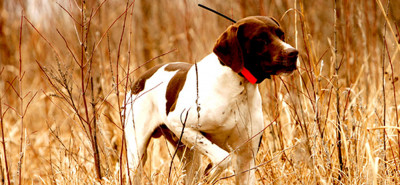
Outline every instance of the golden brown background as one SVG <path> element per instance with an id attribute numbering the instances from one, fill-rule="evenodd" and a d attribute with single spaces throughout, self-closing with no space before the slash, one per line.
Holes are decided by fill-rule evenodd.
<path id="1" fill-rule="evenodd" d="M 290 76 L 275 77 L 260 84 L 263 102 L 266 129 L 258 156 L 256 173 L 259 184 L 398 184 L 400 180 L 399 108 L 399 50 L 400 1 L 391 0 L 389 5 L 387 0 L 246 0 L 160 0 L 154 1 L 138 0 L 134 2 L 127 0 L 0 0 L 0 93 L 2 137 L 0 147 L 1 169 L 1 183 L 10 184 L 118 184 L 127 182 L 126 159 L 123 152 L 122 129 L 123 98 L 132 81 L 146 69 L 156 64 L 174 61 L 185 61 L 193 63 L 210 53 L 216 39 L 231 23 L 225 19 L 198 7 L 198 2 L 211 7 L 237 20 L 250 15 L 269 15 L 278 19 L 286 32 L 287 42 L 299 49 L 299 69 Z M 163 139 L 149 144 L 150 155 L 145 170 L 144 181 L 156 184 L 171 184 L 182 183 L 183 175 L 180 162 L 175 160 L 170 178 L 168 178 L 171 159 Z M 220 179 L 217 184 L 234 184 L 234 178 Z M 205 158 L 201 168 L 208 164 Z M 229 171 L 220 177 L 232 175 Z"/>

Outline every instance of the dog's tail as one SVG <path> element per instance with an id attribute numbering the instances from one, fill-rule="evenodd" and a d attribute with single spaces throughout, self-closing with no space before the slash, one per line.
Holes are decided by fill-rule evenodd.
<path id="1" fill-rule="evenodd" d="M 127 155 L 129 167 L 131 169 L 135 169 L 138 167 L 139 161 L 139 157 L 138 153 L 136 136 L 134 120 L 133 113 L 133 100 L 134 96 L 129 92 L 126 96 L 125 103 L 125 111 L 124 115 L 125 119 L 125 125 L 124 130 L 126 142 L 127 151 Z"/>

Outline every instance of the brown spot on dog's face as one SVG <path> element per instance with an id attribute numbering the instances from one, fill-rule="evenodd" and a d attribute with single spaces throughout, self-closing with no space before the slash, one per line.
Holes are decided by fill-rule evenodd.
<path id="1" fill-rule="evenodd" d="M 136 80 L 133 85 L 131 90 L 132 94 L 136 95 L 142 91 L 145 87 L 146 80 L 150 78 L 159 68 L 163 66 L 163 64 L 162 64 L 155 66 L 147 71 Z"/>
<path id="2" fill-rule="evenodd" d="M 214 52 L 224 64 L 230 67 L 236 72 L 240 72 L 243 67 L 249 70 L 257 79 L 258 83 L 272 75 L 289 72 L 293 71 L 296 67 L 296 63 L 298 52 L 297 50 L 284 44 L 284 33 L 279 24 L 275 19 L 263 16 L 252 16 L 240 20 L 235 24 L 229 27 L 219 38 L 214 47 Z"/>
<path id="3" fill-rule="evenodd" d="M 245 22 L 238 31 L 238 39 L 243 51 L 243 57 L 245 61 L 244 66 L 258 79 L 264 79 L 265 75 L 273 75 L 290 72 L 296 69 L 296 63 L 298 52 L 295 48 L 290 48 L 284 45 L 285 38 L 284 33 L 277 21 L 271 18 L 259 16 L 249 20 L 244 20 Z"/>
<path id="4" fill-rule="evenodd" d="M 165 67 L 165 71 L 177 71 L 176 73 L 171 79 L 168 84 L 166 92 L 166 113 L 167 115 L 175 109 L 177 99 L 178 99 L 179 94 L 182 89 L 184 85 L 186 80 L 187 74 L 192 65 L 187 63 L 171 63 L 173 64 L 169 64 Z"/>

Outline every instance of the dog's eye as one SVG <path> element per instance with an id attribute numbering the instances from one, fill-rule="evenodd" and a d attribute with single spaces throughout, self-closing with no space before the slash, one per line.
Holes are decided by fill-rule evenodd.
<path id="1" fill-rule="evenodd" d="M 282 30 L 278 29 L 276 30 L 276 34 L 281 40 L 285 40 L 284 32 Z"/>
<path id="2" fill-rule="evenodd" d="M 266 40 L 264 39 L 257 39 L 252 41 L 252 45 L 256 48 L 263 48 L 270 43 Z"/>
<path id="3" fill-rule="evenodd" d="M 269 44 L 270 43 L 266 40 L 262 40 L 261 43 L 264 47 L 265 46 Z"/>

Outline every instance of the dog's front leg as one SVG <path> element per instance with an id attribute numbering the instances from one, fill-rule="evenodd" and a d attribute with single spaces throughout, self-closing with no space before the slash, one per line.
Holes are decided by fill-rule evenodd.
<path id="1" fill-rule="evenodd" d="M 237 158 L 236 161 L 236 184 L 255 184 L 255 173 L 254 169 L 252 169 L 255 165 L 255 157 L 256 155 L 250 146 L 242 146 L 236 153 Z"/>
<path id="2" fill-rule="evenodd" d="M 185 147 L 187 149 L 182 149 L 184 150 L 181 157 L 182 161 L 184 161 L 185 179 L 184 184 L 188 185 L 197 184 L 198 184 L 197 181 L 202 177 L 200 176 L 204 174 L 200 171 L 199 167 L 201 164 L 201 156 L 200 152 L 193 148 L 189 148 Z"/>
<path id="3" fill-rule="evenodd" d="M 206 155 L 211 161 L 213 165 L 211 170 L 209 174 L 208 181 L 213 181 L 219 176 L 222 171 L 228 167 L 231 160 L 231 157 L 228 152 L 224 150 L 212 142 L 208 139 L 199 131 L 189 127 L 185 127 L 182 137 L 182 142 L 189 146 L 194 146 L 194 148 L 198 150 L 201 154 Z M 178 137 L 180 137 L 182 132 L 182 124 L 169 124 L 170 130 Z"/>

